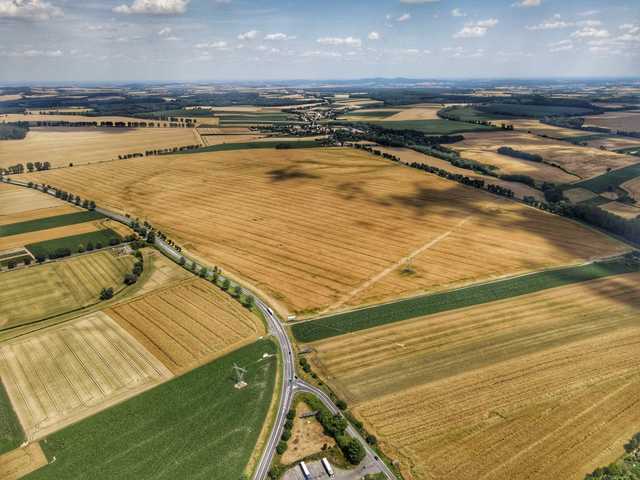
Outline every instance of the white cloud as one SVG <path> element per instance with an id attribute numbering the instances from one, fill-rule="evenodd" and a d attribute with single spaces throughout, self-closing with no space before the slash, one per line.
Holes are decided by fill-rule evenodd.
<path id="1" fill-rule="evenodd" d="M 498 20 L 492 18 L 490 19 L 484 20 L 476 22 L 472 22 L 466 23 L 462 29 L 454 35 L 454 38 L 473 38 L 482 37 L 486 34 L 489 29 L 494 27 L 498 24 Z"/>
<path id="2" fill-rule="evenodd" d="M 400 3 L 405 4 L 422 4 L 435 3 L 439 2 L 439 0 L 400 0 Z"/>
<path id="3" fill-rule="evenodd" d="M 264 40 L 271 41 L 288 40 L 292 40 L 296 38 L 295 36 L 290 36 L 286 34 L 282 33 L 278 32 L 280 33 L 274 33 L 265 35 Z"/>
<path id="4" fill-rule="evenodd" d="M 598 10 L 589 10 L 577 14 L 580 16 L 592 16 L 597 14 L 601 12 Z"/>
<path id="5" fill-rule="evenodd" d="M 625 34 L 634 35 L 640 33 L 640 25 L 626 24 L 622 24 L 624 25 L 620 25 L 619 29 L 624 31 L 627 33 Z"/>
<path id="6" fill-rule="evenodd" d="M 341 45 L 358 48 L 362 46 L 362 42 L 359 38 L 349 37 L 343 37 L 345 38 L 337 37 L 323 37 L 317 39 L 317 42 L 324 45 L 340 46 Z"/>
<path id="7" fill-rule="evenodd" d="M 541 5 L 542 4 L 542 0 L 522 0 L 512 4 L 512 6 L 524 8 L 537 7 Z"/>
<path id="8" fill-rule="evenodd" d="M 553 53 L 571 50 L 573 49 L 573 43 L 569 40 L 561 40 L 563 41 L 554 42 L 547 45 L 549 48 L 549 52 Z"/>
<path id="9" fill-rule="evenodd" d="M 403 22 L 407 21 L 411 19 L 411 15 L 408 13 L 404 13 L 396 18 L 395 20 L 398 22 Z"/>
<path id="10" fill-rule="evenodd" d="M 8 56 L 13 57 L 22 57 L 20 58 L 29 57 L 49 57 L 53 58 L 62 56 L 63 54 L 62 50 L 58 49 L 54 50 L 46 50 L 30 49 L 20 51 L 15 51 L 8 53 Z"/>
<path id="11" fill-rule="evenodd" d="M 567 22 L 560 20 L 547 20 L 539 24 L 531 26 L 527 26 L 525 29 L 534 31 L 539 30 L 545 30 L 558 29 L 570 27 L 576 25 L 572 22 Z"/>
<path id="12" fill-rule="evenodd" d="M 246 32 L 242 33 L 237 36 L 238 40 L 252 40 L 256 38 L 259 32 L 255 30 L 251 30 Z"/>
<path id="13" fill-rule="evenodd" d="M 333 58 L 340 57 L 343 55 L 342 54 L 338 52 L 328 51 L 312 50 L 314 51 L 307 51 L 302 53 L 301 56 L 304 57 L 328 57 Z"/>
<path id="14" fill-rule="evenodd" d="M 28 20 L 47 20 L 53 17 L 61 16 L 63 13 L 61 9 L 48 2 L 39 0 L 0 0 L 0 17 L 21 19 Z"/>
<path id="15" fill-rule="evenodd" d="M 468 15 L 459 8 L 455 8 L 451 11 L 451 15 L 455 17 L 464 17 Z"/>
<path id="16" fill-rule="evenodd" d="M 591 27 L 585 27 L 571 34 L 571 38 L 606 38 L 610 36 L 608 31 L 604 29 L 598 29 Z"/>
<path id="17" fill-rule="evenodd" d="M 367 38 L 370 40 L 379 40 L 380 38 L 380 34 L 377 32 L 373 31 L 369 33 Z"/>
<path id="18" fill-rule="evenodd" d="M 156 33 L 160 36 L 169 36 L 172 32 L 172 28 L 168 27 L 164 27 Z"/>
<path id="19" fill-rule="evenodd" d="M 122 4 L 112 9 L 115 13 L 129 14 L 139 14 L 162 15 L 173 15 L 185 13 L 188 4 L 190 0 L 134 0 L 131 5 Z"/>
<path id="20" fill-rule="evenodd" d="M 449 53 L 452 58 L 478 58 L 484 56 L 485 50 L 480 48 L 475 50 L 467 50 L 463 47 L 459 46 L 457 47 L 446 47 L 441 50 L 445 53 Z"/>
<path id="21" fill-rule="evenodd" d="M 196 44 L 195 47 L 201 49 L 225 49 L 228 47 L 228 43 L 225 41 L 214 41 L 216 42 L 202 43 Z"/>

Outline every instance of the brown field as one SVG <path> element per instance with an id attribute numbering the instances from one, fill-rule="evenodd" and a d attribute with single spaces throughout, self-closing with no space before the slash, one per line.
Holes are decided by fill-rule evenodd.
<path id="1" fill-rule="evenodd" d="M 598 194 L 584 188 L 578 187 L 564 191 L 563 194 L 569 201 L 573 203 L 577 203 L 591 199 L 598 196 Z"/>
<path id="2" fill-rule="evenodd" d="M 198 133 L 199 133 L 203 136 L 236 136 L 237 139 L 244 135 L 251 136 L 262 136 L 264 135 L 254 131 L 247 127 L 237 127 L 201 127 L 197 128 Z"/>
<path id="3" fill-rule="evenodd" d="M 3 344 L 0 348 L 0 373 L 17 415 L 29 440 L 41 438 L 67 425 L 97 412 L 115 403 L 135 395 L 171 377 L 171 373 L 130 335 L 104 313 L 96 312 L 59 326 L 25 336 Z"/>
<path id="4" fill-rule="evenodd" d="M 403 162 L 415 162 L 424 163 L 436 167 L 441 168 L 455 174 L 460 174 L 475 179 L 484 180 L 486 183 L 497 184 L 514 191 L 516 197 L 521 199 L 526 196 L 531 196 L 539 200 L 544 200 L 544 197 L 540 191 L 518 182 L 511 182 L 477 173 L 473 171 L 453 166 L 453 165 L 445 160 L 423 154 L 408 148 L 374 146 L 374 148 L 400 157 Z"/>
<path id="5" fill-rule="evenodd" d="M 144 283 L 140 289 L 136 291 L 135 295 L 140 296 L 162 287 L 167 287 L 175 284 L 192 277 L 192 274 L 154 249 L 148 248 L 143 249 L 145 257 L 145 270 L 150 270 L 150 275 L 144 279 Z"/>
<path id="6" fill-rule="evenodd" d="M 51 208 L 69 204 L 53 197 L 33 190 L 18 186 L 0 183 L 0 218 L 19 216 L 21 214 L 26 214 L 35 210 L 39 210 Z"/>
<path id="7" fill-rule="evenodd" d="M 431 120 L 440 118 L 437 114 L 438 111 L 444 108 L 456 104 L 447 104 L 445 105 L 437 103 L 439 104 L 420 104 L 413 106 L 409 106 L 398 113 L 384 119 L 387 121 L 420 120 Z"/>
<path id="8" fill-rule="evenodd" d="M 635 199 L 640 202 L 640 176 L 633 179 L 623 183 L 621 187 L 628 192 L 630 196 L 631 196 Z"/>
<path id="9" fill-rule="evenodd" d="M 229 135 L 223 135 L 215 134 L 211 135 L 201 134 L 203 141 L 206 146 L 223 144 L 228 143 L 242 143 L 256 141 L 260 139 L 265 138 L 265 135 L 258 134 L 242 135 L 235 134 Z"/>
<path id="10" fill-rule="evenodd" d="M 164 124 L 168 122 L 161 120 L 148 119 L 120 116 L 94 116 L 78 115 L 32 114 L 0 114 L 0 122 L 26 122 L 49 121 L 60 121 L 73 123 L 84 122 L 151 122 Z M 213 121 L 213 117 L 194 117 L 195 123 L 207 123 Z"/>
<path id="11" fill-rule="evenodd" d="M 501 146 L 506 146 L 529 153 L 541 155 L 545 161 L 555 163 L 561 166 L 566 170 L 584 179 L 605 173 L 608 168 L 617 169 L 637 162 L 637 158 L 632 156 L 619 154 L 598 149 L 573 145 L 563 141 L 538 137 L 516 131 L 511 132 L 501 131 L 497 132 L 468 133 L 464 135 L 465 139 L 451 146 L 463 155 L 473 159 L 473 155 L 478 152 L 495 151 Z"/>
<path id="12" fill-rule="evenodd" d="M 288 442 L 288 448 L 281 458 L 281 464 L 287 465 L 303 459 L 310 455 L 321 452 L 324 445 L 331 447 L 335 445 L 335 440 L 331 437 L 326 435 L 322 426 L 314 416 L 300 419 L 300 415 L 311 412 L 310 407 L 304 402 L 300 401 L 296 407 L 296 415 L 291 433 L 291 437 Z"/>
<path id="13" fill-rule="evenodd" d="M 111 287 L 117 290 L 122 284 L 124 276 L 133 267 L 133 256 L 115 257 L 111 251 L 102 251 L 12 271 L 0 273 L 0 327 L 22 324 L 61 314 L 98 302 L 101 288 Z"/>
<path id="14" fill-rule="evenodd" d="M 254 341 L 265 332 L 259 319 L 222 291 L 205 280 L 195 279 L 180 285 L 151 294 L 111 308 L 105 312 L 123 327 L 168 368 L 175 373 L 181 373 Z"/>
<path id="15" fill-rule="evenodd" d="M 459 144 L 455 144 L 451 147 L 459 152 L 462 157 L 497 167 L 500 174 L 518 174 L 527 175 L 539 182 L 566 183 L 580 180 L 579 176 L 568 174 L 561 169 L 545 163 L 528 161 L 497 153 L 497 147 L 488 150 L 482 147 L 465 147 L 459 148 Z"/>
<path id="16" fill-rule="evenodd" d="M 552 479 L 582 480 L 585 474 L 623 454 L 622 445 L 635 433 L 640 422 L 640 339 L 640 272 L 552 289 L 515 298 L 429 316 L 315 342 L 317 371 L 348 401 L 394 459 L 399 457 L 408 478 L 472 480 Z"/>
<path id="17" fill-rule="evenodd" d="M 119 154 L 142 152 L 148 149 L 165 148 L 188 145 L 199 144 L 199 138 L 192 128 L 151 128 L 129 129 L 105 128 L 50 128 L 32 128 L 23 140 L 5 141 L 0 152 L 0 168 L 15 164 L 18 157 L 22 163 L 41 161 L 49 161 L 53 167 L 91 163 L 117 159 Z"/>
<path id="18" fill-rule="evenodd" d="M 542 123 L 540 120 L 534 119 L 525 119 L 501 118 L 499 119 L 492 119 L 491 122 L 496 125 L 500 125 L 502 123 L 513 125 L 516 130 L 520 130 L 526 132 L 530 132 L 536 135 L 546 135 L 553 138 L 564 138 L 580 136 L 586 133 L 578 130 L 559 127 Z"/>
<path id="19" fill-rule="evenodd" d="M 617 149 L 640 146 L 640 138 L 636 139 L 623 137 L 603 137 L 598 139 L 589 141 L 588 140 L 587 145 L 594 148 L 598 148 L 603 147 L 609 150 L 613 150 Z"/>
<path id="20" fill-rule="evenodd" d="M 640 207 L 634 205 L 630 205 L 615 201 L 607 203 L 600 206 L 600 208 L 624 218 L 630 219 L 634 219 L 640 217 Z"/>
<path id="21" fill-rule="evenodd" d="M 101 229 L 102 220 L 53 228 L 49 229 L 8 236 L 4 237 L 0 237 L 0 251 L 22 247 L 28 244 L 69 236 L 92 232 L 96 231 Z"/>
<path id="22" fill-rule="evenodd" d="M 633 131 L 640 131 L 640 111 L 636 110 L 634 111 L 614 112 L 610 112 L 600 115 L 591 116 L 585 117 L 585 125 L 591 125 L 609 128 L 614 130 Z"/>
<path id="23" fill-rule="evenodd" d="M 38 469 L 44 466 L 48 463 L 45 455 L 40 446 L 39 442 L 35 442 L 22 447 L 15 449 L 4 454 L 0 455 L 0 477 L 4 480 L 17 480 Z"/>
<path id="24" fill-rule="evenodd" d="M 378 301 L 574 262 L 629 250 L 627 246 L 574 222 L 349 148 L 275 150 L 214 152 L 140 159 L 32 174 L 24 177 L 47 182 L 83 196 L 90 194 L 100 205 L 150 220 L 190 253 L 237 275 L 272 297 L 281 310 L 302 313 Z M 408 259 L 412 260 L 414 275 L 399 274 Z"/>
<path id="25" fill-rule="evenodd" d="M 13 214 L 5 215 L 0 215 L 0 225 L 8 225 L 8 224 L 24 222 L 28 221 L 73 213 L 77 213 L 83 210 L 66 202 L 59 202 L 61 205 L 45 208 L 41 208 Z M 42 196 L 42 193 L 37 194 Z"/>

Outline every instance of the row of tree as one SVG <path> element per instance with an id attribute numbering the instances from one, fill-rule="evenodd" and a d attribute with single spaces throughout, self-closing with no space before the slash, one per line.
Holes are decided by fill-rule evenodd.
<path id="1" fill-rule="evenodd" d="M 194 144 L 192 145 L 188 145 L 177 147 L 172 147 L 161 149 L 146 150 L 145 152 L 137 152 L 129 153 L 118 155 L 118 159 L 127 159 L 139 157 L 149 156 L 166 155 L 181 152 L 195 150 L 203 147 L 199 144 Z"/>
<path id="2" fill-rule="evenodd" d="M 539 163 L 544 162 L 542 156 L 538 154 L 534 154 L 514 149 L 510 147 L 506 146 L 502 146 L 497 149 L 498 153 L 503 155 L 510 156 L 516 158 Z"/>
<path id="3" fill-rule="evenodd" d="M 49 170 L 51 166 L 50 162 L 47 161 L 43 162 L 38 161 L 34 162 L 27 162 L 26 166 L 26 170 L 30 173 L 34 171 L 42 171 Z M 0 168 L 0 176 L 4 175 L 15 174 L 21 174 L 25 172 L 25 164 L 17 164 L 8 167 Z"/>

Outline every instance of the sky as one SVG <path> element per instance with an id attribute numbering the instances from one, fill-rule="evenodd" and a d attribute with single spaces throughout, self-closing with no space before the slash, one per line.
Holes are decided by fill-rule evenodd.
<path id="1" fill-rule="evenodd" d="M 441 78 L 502 78 L 640 76 L 640 0 L 165 0 L 0 0 L 0 82 L 216 81 L 306 79 L 346 79 L 376 77 Z"/>

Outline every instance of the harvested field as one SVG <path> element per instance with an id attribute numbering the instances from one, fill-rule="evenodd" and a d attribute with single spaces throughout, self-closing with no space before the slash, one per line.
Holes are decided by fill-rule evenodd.
<path id="1" fill-rule="evenodd" d="M 450 146 L 459 153 L 463 158 L 472 160 L 497 167 L 500 174 L 513 174 L 526 175 L 531 177 L 538 182 L 549 182 L 562 184 L 580 180 L 580 177 L 567 173 L 559 168 L 546 163 L 531 161 L 497 153 L 498 145 L 488 149 L 480 146 L 476 147 L 465 147 L 461 145 L 465 142 L 460 142 Z"/>
<path id="2" fill-rule="evenodd" d="M 104 480 L 125 479 L 146 480 L 205 479 L 237 480 L 247 473 L 247 463 L 251 457 L 271 403 L 278 364 L 276 360 L 276 346 L 269 340 L 261 340 L 208 364 L 165 383 L 49 436 L 43 446 L 47 459 L 56 459 L 24 480 Z M 234 362 L 247 367 L 247 387 L 240 390 L 233 388 L 234 381 L 231 376 Z"/>
<path id="3" fill-rule="evenodd" d="M 99 301 L 99 294 L 102 288 L 113 287 L 115 291 L 121 286 L 125 273 L 129 272 L 133 265 L 133 256 L 116 257 L 110 251 L 103 251 L 13 271 L 0 273 L 0 328 L 22 324 L 61 314 Z"/>
<path id="4" fill-rule="evenodd" d="M 572 188 L 563 192 L 564 197 L 566 197 L 570 202 L 574 203 L 578 203 L 589 200 L 593 198 L 598 196 L 597 194 L 591 191 L 584 188 L 576 187 L 578 188 Z"/>
<path id="5" fill-rule="evenodd" d="M 76 165 L 117 159 L 118 155 L 148 150 L 200 144 L 199 137 L 192 128 L 141 128 L 137 129 L 115 128 L 83 128 L 47 127 L 45 128 L 32 128 L 23 140 L 4 142 L 0 154 L 0 168 L 15 164 L 18 157 L 22 163 L 41 161 L 49 161 L 53 167 L 68 166 L 70 162 Z"/>
<path id="6" fill-rule="evenodd" d="M 66 202 L 59 202 L 60 206 L 51 207 L 25 211 L 20 213 L 5 215 L 0 215 L 0 226 L 6 225 L 39 219 L 41 219 L 83 211 L 83 210 Z M 0 187 L 0 199 L 2 190 Z M 37 194 L 42 196 L 42 193 Z"/>
<path id="7" fill-rule="evenodd" d="M 171 377 L 171 373 L 132 337 L 105 314 L 98 311 L 68 323 L 5 343 L 0 348 L 0 372 L 15 410 L 29 440 L 38 439 L 109 406 L 139 393 Z"/>
<path id="8" fill-rule="evenodd" d="M 424 104 L 409 107 L 392 116 L 387 118 L 387 120 L 392 121 L 417 120 L 434 120 L 439 119 L 437 112 L 446 107 L 441 104 Z"/>
<path id="9" fill-rule="evenodd" d="M 222 291 L 205 280 L 196 279 L 174 287 L 151 294 L 111 308 L 105 312 L 123 327 L 168 368 L 175 373 L 181 373 L 209 361 L 241 346 L 254 341 L 265 332 L 260 319 L 248 311 Z"/>
<path id="10" fill-rule="evenodd" d="M 185 279 L 192 278 L 192 275 L 183 268 L 167 258 L 156 250 L 151 248 L 143 250 L 145 257 L 145 271 L 150 271 L 150 275 L 144 279 L 143 285 L 136 293 L 137 296 L 143 295 L 159 288 L 163 287 L 167 287 L 180 282 Z"/>
<path id="11" fill-rule="evenodd" d="M 621 184 L 620 187 L 627 191 L 629 194 L 631 196 L 638 201 L 640 201 L 640 176 L 635 178 L 627 181 Z"/>
<path id="12" fill-rule="evenodd" d="M 28 178 L 54 184 L 85 197 L 89 192 L 98 204 L 149 220 L 192 254 L 231 272 L 272 296 L 284 310 L 307 313 L 329 308 L 348 297 L 347 305 L 360 305 L 563 264 L 627 251 L 627 246 L 574 222 L 349 148 L 316 148 L 287 150 L 233 151 L 150 158 L 31 174 Z M 409 257 L 412 261 L 413 275 L 400 273 Z"/>
<path id="13" fill-rule="evenodd" d="M 201 133 L 204 144 L 206 146 L 216 145 L 228 143 L 241 143 L 253 141 L 260 139 L 266 136 L 258 134 L 244 135 L 221 135 L 217 134 L 211 135 L 207 134 L 207 135 Z"/>
<path id="14" fill-rule="evenodd" d="M 595 148 L 599 148 L 603 147 L 609 150 L 614 150 L 626 148 L 631 148 L 635 147 L 640 148 L 640 138 L 637 139 L 625 137 L 613 137 L 604 136 L 587 142 L 588 146 Z"/>
<path id="15" fill-rule="evenodd" d="M 623 454 L 622 445 L 636 432 L 640 417 L 640 327 L 637 321 L 640 310 L 640 273 L 631 273 L 548 290 L 521 297 L 433 315 L 314 343 L 316 369 L 349 402 L 393 458 L 398 456 L 410 479 L 561 479 L 582 480 L 585 474 Z"/>
<path id="16" fill-rule="evenodd" d="M 249 128 L 245 127 L 226 127 L 222 128 L 212 127 L 198 127 L 197 130 L 202 136 L 209 135 L 248 135 L 255 136 L 260 134 L 254 131 Z"/>
<path id="17" fill-rule="evenodd" d="M 506 124 L 513 125 L 515 130 L 526 132 L 530 132 L 535 135 L 545 135 L 552 138 L 566 138 L 575 137 L 586 133 L 580 130 L 566 128 L 545 124 L 537 119 L 522 119 L 506 118 L 502 118 L 489 120 L 495 125 Z"/>
<path id="18" fill-rule="evenodd" d="M 640 113 L 639 109 L 634 111 L 612 112 L 608 112 L 601 115 L 597 115 L 585 117 L 585 126 L 596 126 L 608 128 L 613 130 L 632 131 L 640 131 Z"/>
<path id="19" fill-rule="evenodd" d="M 600 208 L 624 218 L 630 219 L 634 219 L 640 217 L 640 207 L 634 205 L 630 205 L 615 201 L 604 204 L 600 206 Z"/>
<path id="20" fill-rule="evenodd" d="M 300 418 L 301 415 L 311 412 L 310 407 L 303 401 L 299 401 L 295 409 L 296 415 L 294 420 L 290 438 L 288 442 L 288 448 L 281 458 L 281 463 L 285 465 L 291 464 L 308 456 L 322 451 L 324 445 L 331 447 L 335 445 L 335 440 L 324 433 L 322 425 L 318 421 L 315 416 Z"/>
<path id="21" fill-rule="evenodd" d="M 51 196 L 33 190 L 18 186 L 0 183 L 0 218 L 5 218 L 5 216 L 13 216 L 37 210 L 54 207 L 59 207 L 68 204 Z"/>
<path id="22" fill-rule="evenodd" d="M 38 442 L 33 442 L 24 447 L 18 448 L 4 454 L 0 455 L 0 474 L 3 480 L 17 480 L 38 469 L 44 466 L 48 463 L 46 458 Z"/>
<path id="23" fill-rule="evenodd" d="M 457 167 L 445 160 L 423 154 L 414 150 L 408 148 L 375 146 L 375 149 L 398 156 L 404 162 L 416 162 L 423 163 L 446 170 L 452 173 L 464 175 L 470 178 L 483 180 L 487 183 L 496 184 L 510 189 L 514 192 L 516 197 L 521 199 L 526 196 L 531 196 L 541 201 L 545 198 L 540 191 L 518 182 L 512 182 L 503 180 L 478 173 L 474 171 Z"/>
<path id="24" fill-rule="evenodd" d="M 0 114 L 0 122 L 67 122 L 71 123 L 104 122 L 151 122 L 158 123 L 158 121 L 149 119 L 120 116 L 97 116 L 75 115 L 61 114 L 63 115 L 47 114 L 19 114 L 11 113 L 9 114 Z M 167 122 L 159 121 L 163 124 Z"/>
<path id="25" fill-rule="evenodd" d="M 474 153 L 490 151 L 496 151 L 499 147 L 504 146 L 529 153 L 541 155 L 546 162 L 558 164 L 564 169 L 584 179 L 599 175 L 606 172 L 608 168 L 617 169 L 637 162 L 637 158 L 597 149 L 572 145 L 567 142 L 539 137 L 515 131 L 497 131 L 489 133 L 469 133 L 464 135 L 465 139 L 451 146 L 465 156 L 473 158 Z"/>

